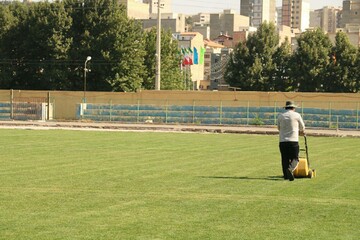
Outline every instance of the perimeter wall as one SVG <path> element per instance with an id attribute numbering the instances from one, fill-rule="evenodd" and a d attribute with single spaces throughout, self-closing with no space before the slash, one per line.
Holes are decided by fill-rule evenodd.
<path id="1" fill-rule="evenodd" d="M 263 92 L 241 91 L 146 91 L 126 93 L 112 92 L 102 92 L 60 91 L 39 91 L 17 90 L 0 90 L 0 102 L 11 102 L 15 99 L 31 102 L 35 99 L 48 99 L 53 104 L 54 108 L 53 118 L 56 120 L 76 120 L 77 106 L 82 103 L 85 95 L 86 103 L 101 104 L 144 104 L 161 105 L 165 104 L 180 105 L 192 105 L 196 103 L 195 105 L 218 106 L 220 103 L 225 106 L 236 106 L 246 103 L 254 107 L 269 106 L 275 106 L 282 107 L 286 100 L 294 100 L 299 106 L 306 105 L 306 107 L 328 109 L 330 105 L 332 109 L 349 109 L 358 110 L 360 101 L 360 93 L 310 93 L 288 92 Z"/>

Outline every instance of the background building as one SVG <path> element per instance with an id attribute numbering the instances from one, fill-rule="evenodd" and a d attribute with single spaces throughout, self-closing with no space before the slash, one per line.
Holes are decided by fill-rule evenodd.
<path id="1" fill-rule="evenodd" d="M 350 25 L 354 26 L 355 25 L 359 25 L 360 27 L 360 0 L 344 0 L 343 3 L 342 18 L 340 24 L 341 27 L 345 29 L 346 25 Z"/>
<path id="2" fill-rule="evenodd" d="M 300 34 L 300 30 L 298 29 L 292 29 L 291 27 L 284 25 L 282 25 L 277 27 L 278 35 L 279 33 L 280 43 L 282 43 L 286 41 L 286 39 L 287 39 L 291 45 L 292 51 L 294 51 L 297 47 L 297 42 L 296 37 Z"/>
<path id="3" fill-rule="evenodd" d="M 249 17 L 249 25 L 253 27 L 258 27 L 262 22 L 267 21 L 268 23 L 271 22 L 275 23 L 276 21 L 276 0 L 241 0 L 240 3 L 240 15 L 243 15 Z"/>
<path id="4" fill-rule="evenodd" d="M 161 27 L 166 30 L 171 30 L 171 32 L 185 32 L 186 30 L 185 16 L 184 14 L 170 13 L 161 13 Z M 157 26 L 157 14 L 152 14 L 149 19 L 141 19 L 142 25 L 144 30 L 145 29 L 151 28 Z"/>
<path id="5" fill-rule="evenodd" d="M 149 4 L 137 1 L 138 0 L 119 0 L 119 4 L 120 3 L 124 5 L 126 9 L 127 15 L 129 18 L 138 19 L 148 19 L 149 17 Z"/>
<path id="6" fill-rule="evenodd" d="M 279 26 L 283 25 L 282 22 L 282 7 L 277 7 L 276 10 L 276 25 Z"/>
<path id="7" fill-rule="evenodd" d="M 215 54 L 219 54 L 221 53 L 221 49 L 225 47 L 224 46 L 208 39 L 204 39 L 204 45 L 206 50 L 204 56 L 204 79 L 201 83 L 200 88 L 202 90 L 212 90 L 211 85 L 212 87 L 214 83 L 211 81 L 212 77 L 212 55 Z"/>
<path id="8" fill-rule="evenodd" d="M 234 32 L 235 31 L 239 31 L 241 28 L 250 26 L 249 25 L 249 17 L 241 15 L 240 15 L 234 11 L 230 10 L 224 10 L 224 12 L 222 13 L 214 14 L 210 14 L 210 39 L 214 39 L 215 38 L 222 34 L 224 34 L 232 36 Z"/>
<path id="9" fill-rule="evenodd" d="M 192 27 L 192 31 L 194 32 L 198 32 L 202 34 L 204 38 L 205 39 L 209 39 L 210 37 L 210 26 L 208 25 L 195 25 Z"/>
<path id="10" fill-rule="evenodd" d="M 194 26 L 195 25 L 209 25 L 210 23 L 210 13 L 200 13 L 196 15 L 193 15 L 192 17 Z"/>
<path id="11" fill-rule="evenodd" d="M 359 28 L 355 29 L 350 29 L 346 30 L 345 34 L 346 34 L 348 38 L 350 43 L 355 47 L 357 48 L 360 47 L 360 33 Z M 333 44 L 335 44 L 336 39 L 336 33 L 329 33 L 328 35 Z"/>
<path id="12" fill-rule="evenodd" d="M 229 84 L 225 82 L 224 76 L 225 74 L 226 66 L 229 60 L 232 49 L 228 48 L 222 48 L 219 53 L 215 52 L 211 53 L 211 63 L 210 84 L 210 90 L 229 90 Z"/>
<path id="13" fill-rule="evenodd" d="M 173 34 L 173 37 L 178 40 L 179 49 L 184 49 L 187 53 L 193 64 L 186 64 L 183 66 L 183 70 L 185 73 L 185 77 L 190 77 L 192 82 L 192 86 L 188 86 L 187 89 L 192 90 L 199 90 L 201 81 L 204 80 L 204 63 L 201 63 L 200 58 L 201 49 L 205 50 L 204 45 L 204 40 L 203 36 L 199 33 L 195 32 L 185 32 Z M 195 61 L 195 54 L 198 59 L 197 64 Z M 186 79 L 183 80 L 186 81 Z"/>
<path id="14" fill-rule="evenodd" d="M 301 31 L 305 31 L 310 25 L 310 0 L 283 0 L 282 3 L 282 25 L 285 25 L 290 27 L 294 29 L 297 28 L 301 30 Z"/>
<path id="15" fill-rule="evenodd" d="M 159 0 L 143 0 L 143 3 L 145 3 L 149 5 L 149 13 L 152 14 L 157 14 L 158 10 L 158 4 Z M 160 0 L 161 8 L 161 12 L 164 13 L 171 13 L 172 11 L 172 7 L 171 9 L 172 4 L 172 0 Z"/>
<path id="16" fill-rule="evenodd" d="M 340 26 L 341 8 L 333 7 L 323 7 L 325 8 L 315 10 L 310 12 L 310 27 L 317 28 L 321 28 L 324 32 L 331 33 L 335 33 L 337 28 L 341 27 Z"/>

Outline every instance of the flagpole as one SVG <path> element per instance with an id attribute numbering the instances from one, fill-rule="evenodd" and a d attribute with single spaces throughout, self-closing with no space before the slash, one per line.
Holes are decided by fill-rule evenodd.
<path id="1" fill-rule="evenodd" d="M 157 31 L 156 50 L 156 67 L 155 86 L 155 90 L 160 90 L 160 85 L 161 75 L 160 77 L 161 69 L 161 0 L 158 0 L 158 6 L 157 27 Z"/>

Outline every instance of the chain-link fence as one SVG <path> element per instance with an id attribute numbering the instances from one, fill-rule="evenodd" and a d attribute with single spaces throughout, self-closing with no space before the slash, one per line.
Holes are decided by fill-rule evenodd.
<path id="1" fill-rule="evenodd" d="M 53 105 L 48 97 L 14 97 L 11 92 L 9 96 L 9 101 L 0 102 L 0 120 L 43 120 L 43 121 L 52 119 L 53 115 Z"/>
<path id="2" fill-rule="evenodd" d="M 130 99 L 120 104 L 114 104 L 110 103 L 102 104 L 83 103 L 78 105 L 77 118 L 95 121 L 112 121 L 130 123 L 138 123 L 142 122 L 168 124 L 229 125 L 277 125 L 277 114 L 284 111 L 283 102 L 273 102 L 270 104 L 266 102 L 238 101 L 170 101 L 138 100 Z M 359 129 L 359 103 L 349 102 L 339 102 L 335 103 L 327 102 L 308 102 L 304 101 L 299 103 L 300 107 L 296 110 L 301 113 L 305 122 L 308 127 L 324 128 L 339 128 Z"/>

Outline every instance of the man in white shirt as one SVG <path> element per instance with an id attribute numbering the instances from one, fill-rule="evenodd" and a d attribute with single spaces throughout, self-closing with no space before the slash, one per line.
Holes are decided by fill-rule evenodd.
<path id="1" fill-rule="evenodd" d="M 279 132 L 279 146 L 281 154 L 282 162 L 282 168 L 284 176 L 284 179 L 287 179 L 293 182 L 294 178 L 293 171 L 295 170 L 299 162 L 299 134 L 305 134 L 305 126 L 302 118 L 300 114 L 294 111 L 297 107 L 293 101 L 287 101 L 286 104 L 284 113 L 279 114 L 277 124 Z"/>

